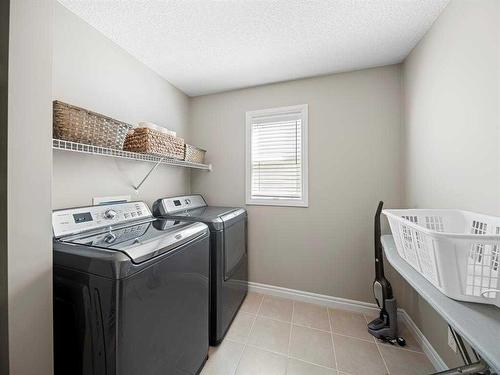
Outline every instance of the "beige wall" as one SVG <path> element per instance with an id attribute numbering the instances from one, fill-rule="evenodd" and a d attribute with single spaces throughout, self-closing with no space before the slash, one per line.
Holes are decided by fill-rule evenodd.
<path id="1" fill-rule="evenodd" d="M 188 97 L 130 55 L 56 1 L 55 10 L 54 54 L 53 75 L 53 98 L 93 110 L 132 124 L 142 121 L 151 121 L 177 131 L 179 136 L 185 136 L 187 131 Z M 150 204 L 156 199 L 163 196 L 186 193 L 189 189 L 189 172 L 182 168 L 161 166 L 151 176 L 141 189 L 137 196 L 132 187 L 140 181 L 154 164 L 55 151 L 54 156 L 53 185 L 53 208 L 71 207 L 91 204 L 92 197 L 128 194 L 135 200 L 143 200 Z"/>
<path id="2" fill-rule="evenodd" d="M 364 301 L 372 301 L 371 286 L 373 279 L 373 247 L 372 218 L 379 198 L 385 200 L 388 207 L 400 206 L 400 154 L 401 86 L 399 65 L 288 82 L 200 97 L 191 99 L 191 140 L 209 151 L 207 156 L 214 168 L 211 173 L 191 172 L 191 191 L 204 194 L 210 204 L 245 206 L 245 111 L 298 104 L 309 104 L 309 208 L 249 206 L 249 264 L 251 281 Z"/>
<path id="3" fill-rule="evenodd" d="M 499 136 L 500 40 L 500 2 L 493 0 L 472 1 L 456 0 L 450 3 L 424 38 L 413 51 L 404 63 L 404 122 L 403 145 L 406 157 L 404 167 L 405 207 L 459 208 L 500 215 L 500 140 Z M 450 364 L 457 363 L 455 354 L 447 348 L 446 325 L 430 307 L 417 296 L 409 286 L 398 285 L 399 302 L 409 313 L 444 359 Z"/>
<path id="4" fill-rule="evenodd" d="M 203 193 L 210 204 L 245 206 L 244 133 L 245 111 L 286 105 L 309 104 L 309 208 L 249 206 L 250 277 L 252 281 L 364 301 L 372 302 L 373 258 L 372 218 L 377 200 L 384 199 L 388 207 L 457 207 L 500 214 L 500 176 L 498 120 L 499 56 L 498 2 L 491 0 L 478 2 L 462 0 L 452 2 L 404 64 L 402 83 L 399 65 L 269 85 L 190 99 L 60 5 L 55 6 L 54 35 L 53 98 L 85 107 L 131 123 L 147 119 L 176 130 L 194 143 L 208 150 L 208 159 L 214 166 L 213 172 L 191 171 L 191 191 Z M 46 61 L 49 15 L 47 9 L 34 6 L 28 11 L 24 2 L 14 2 L 12 13 L 18 21 L 11 26 L 12 39 L 19 46 L 26 45 L 26 30 L 40 29 L 32 50 L 18 50 L 10 57 L 17 65 L 10 77 L 24 89 L 13 94 L 9 124 L 17 124 L 9 138 L 11 163 L 9 186 L 15 183 L 9 215 L 16 215 L 28 190 L 37 185 L 37 202 L 42 206 L 39 232 L 27 242 L 17 243 L 14 236 L 20 229 L 14 223 L 8 230 L 13 241 L 8 250 L 17 249 L 9 263 L 10 313 L 18 316 L 10 323 L 12 355 L 11 363 L 20 375 L 33 373 L 34 361 L 38 361 L 37 375 L 50 372 L 50 295 L 50 251 L 42 252 L 35 265 L 25 261 L 34 249 L 51 245 L 46 230 L 50 223 L 50 202 L 43 199 L 47 192 L 47 176 L 40 171 L 50 170 L 50 156 L 40 140 L 50 141 L 50 127 L 30 125 L 48 120 L 47 97 L 31 98 L 28 83 L 37 82 L 45 91 L 51 75 Z M 145 164 L 55 151 L 53 177 L 53 208 L 89 204 L 93 196 L 127 194 L 150 203 L 159 196 L 181 194 L 189 191 L 189 173 L 181 168 L 162 167 L 153 175 L 139 195 L 134 195 L 131 185 L 137 183 L 151 166 Z M 456 356 L 446 347 L 446 324 L 398 276 L 390 273 L 401 306 L 406 309 L 448 364 L 456 364 Z M 15 147 L 11 137 L 22 137 L 29 128 L 37 152 L 27 155 Z M 37 114 L 21 114 L 21 98 L 33 100 Z M 19 360 L 27 348 L 34 350 L 33 362 Z M 28 65 L 19 61 L 35 61 L 29 53 L 44 55 L 40 63 Z M 15 296 L 22 292 L 30 296 L 27 307 Z M 22 177 L 32 185 L 27 186 L 14 181 Z M 29 322 L 27 328 L 22 326 L 22 318 Z"/>
<path id="5" fill-rule="evenodd" d="M 52 40 L 53 8 L 52 1 L 27 0 L 11 2 L 10 19 L 8 126 L 8 290 L 10 373 L 14 375 L 48 375 L 52 373 L 52 247 L 51 222 L 51 177 L 52 161 L 51 140 L 52 118 L 51 108 Z"/>

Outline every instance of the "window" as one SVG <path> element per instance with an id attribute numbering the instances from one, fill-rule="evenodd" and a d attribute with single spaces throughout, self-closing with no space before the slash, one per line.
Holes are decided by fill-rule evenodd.
<path id="1" fill-rule="evenodd" d="M 308 111 L 308 105 L 294 106 L 246 112 L 246 203 L 260 205 L 299 206 L 308 207 L 308 202 Z"/>

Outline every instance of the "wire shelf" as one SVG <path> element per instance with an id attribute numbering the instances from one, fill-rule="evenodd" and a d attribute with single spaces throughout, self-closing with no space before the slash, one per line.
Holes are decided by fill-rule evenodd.
<path id="1" fill-rule="evenodd" d="M 205 170 L 211 170 L 211 165 L 196 163 L 148 154 L 143 154 L 132 152 L 84 144 L 78 143 L 57 139 L 53 139 L 53 143 L 52 148 L 56 150 L 61 150 L 81 153 L 104 156 L 154 163 Z"/>

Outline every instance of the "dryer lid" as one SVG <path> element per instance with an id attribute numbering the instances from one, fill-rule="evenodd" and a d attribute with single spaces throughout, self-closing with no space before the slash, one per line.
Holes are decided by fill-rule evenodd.
<path id="1" fill-rule="evenodd" d="M 207 223 L 226 221 L 227 218 L 231 218 L 247 211 L 238 207 L 208 206 L 201 195 L 185 195 L 187 196 L 182 196 L 158 199 L 153 205 L 153 212 L 156 217 L 172 217 L 181 218 L 185 217 L 192 221 L 192 220 L 196 220 Z"/>
<path id="2" fill-rule="evenodd" d="M 225 216 L 241 209 L 233 207 L 224 207 L 208 206 L 204 207 L 193 209 L 177 214 L 177 216 L 182 217 L 184 216 L 204 222 L 211 222 L 223 220 Z"/>

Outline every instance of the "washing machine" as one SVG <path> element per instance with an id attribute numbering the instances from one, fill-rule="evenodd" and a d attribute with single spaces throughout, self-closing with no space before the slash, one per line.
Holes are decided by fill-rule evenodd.
<path id="1" fill-rule="evenodd" d="M 199 373 L 207 357 L 208 345 L 209 269 L 209 230 L 205 224 L 154 218 L 145 202 L 128 202 L 116 204 L 75 208 L 54 211 L 52 216 L 54 240 L 54 333 L 55 373 L 62 375 L 183 375 Z"/>
<path id="2" fill-rule="evenodd" d="M 177 220 L 206 223 L 210 230 L 210 333 L 210 345 L 217 345 L 222 341 L 228 329 L 248 291 L 247 221 L 247 213 L 245 209 L 238 207 L 225 207 L 209 206 L 201 195 L 188 195 L 159 199 L 153 205 L 153 212 L 154 216 Z"/>

